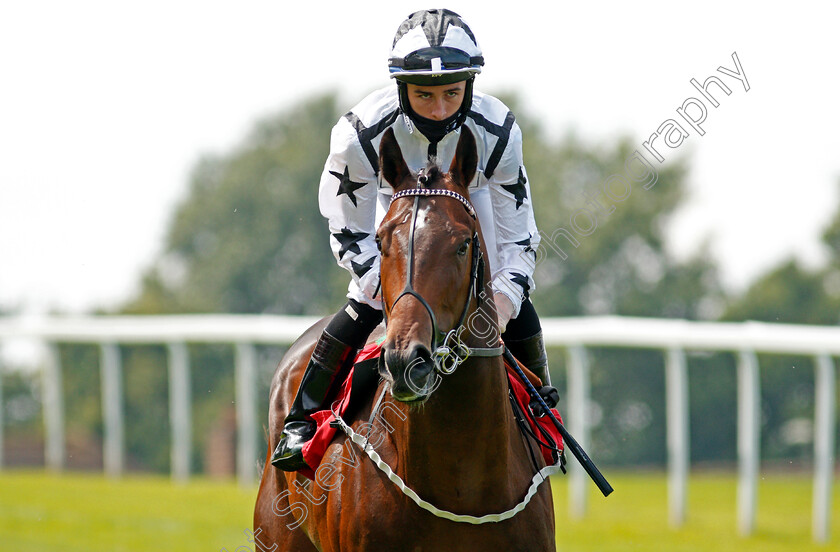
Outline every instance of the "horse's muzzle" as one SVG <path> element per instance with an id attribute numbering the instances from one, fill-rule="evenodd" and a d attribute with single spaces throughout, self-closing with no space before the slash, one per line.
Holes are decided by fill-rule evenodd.
<path id="1" fill-rule="evenodd" d="M 435 371 L 431 353 L 427 347 L 421 344 L 416 344 L 407 350 L 400 350 L 384 345 L 379 368 L 381 374 L 392 381 L 391 392 L 394 399 L 403 402 L 421 402 L 427 399 L 438 383 L 439 378 Z"/>

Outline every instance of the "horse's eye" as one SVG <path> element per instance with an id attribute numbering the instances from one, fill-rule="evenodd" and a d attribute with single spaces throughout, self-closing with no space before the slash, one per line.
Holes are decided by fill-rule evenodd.
<path id="1" fill-rule="evenodd" d="M 472 240 L 466 240 L 466 241 L 462 243 L 457 252 L 458 256 L 465 256 L 469 248 L 471 241 Z"/>
<path id="2" fill-rule="evenodd" d="M 378 250 L 381 252 L 382 248 L 381 239 L 378 234 L 375 237 L 375 242 Z"/>

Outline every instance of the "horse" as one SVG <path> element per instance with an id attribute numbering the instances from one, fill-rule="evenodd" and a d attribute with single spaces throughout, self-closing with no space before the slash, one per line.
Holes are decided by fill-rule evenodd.
<path id="1" fill-rule="evenodd" d="M 418 174 L 410 172 L 392 130 L 384 132 L 378 152 L 381 176 L 394 190 L 392 202 L 375 236 L 381 252 L 381 292 L 386 324 L 370 338 L 383 339 L 378 363 L 379 387 L 347 426 L 363 435 L 392 474 L 382 471 L 341 431 L 329 445 L 312 482 L 299 473 L 278 471 L 268 461 L 281 433 L 285 417 L 315 343 L 330 317 L 309 328 L 291 347 L 278 366 L 271 384 L 267 456 L 255 504 L 253 532 L 258 549 L 305 552 L 422 551 L 555 551 L 554 511 L 550 484 L 536 484 L 535 470 L 546 466 L 534 443 L 521 435 L 509 402 L 507 377 L 501 353 L 488 269 L 484 270 L 484 243 L 467 191 L 477 169 L 476 138 L 463 126 L 448 174 L 432 162 Z M 429 506 L 474 521 L 461 523 L 431 513 L 393 483 L 399 479 Z M 519 502 L 519 512 L 496 522 L 478 523 L 474 520 L 510 510 Z M 456 362 L 438 362 L 447 350 Z M 473 321 L 480 319 L 487 325 L 481 332 Z M 530 483 L 529 501 L 522 500 Z M 457 353 L 466 347 L 474 354 Z"/>

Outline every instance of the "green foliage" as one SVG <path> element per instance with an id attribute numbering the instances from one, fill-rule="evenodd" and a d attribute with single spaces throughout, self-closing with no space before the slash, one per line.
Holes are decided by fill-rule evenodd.
<path id="1" fill-rule="evenodd" d="M 161 255 L 143 276 L 141 292 L 121 312 L 138 314 L 203 312 L 329 314 L 342 304 L 349 276 L 337 266 L 329 248 L 327 223 L 319 213 L 317 195 L 331 129 L 341 114 L 335 95 L 325 95 L 261 120 L 242 143 L 227 153 L 203 156 L 194 166 L 185 198 L 175 211 Z M 572 135 L 552 141 L 514 98 L 504 98 L 516 114 L 524 136 L 524 154 L 542 241 L 533 301 L 541 317 L 610 314 L 701 319 L 716 318 L 727 304 L 713 260 L 705 246 L 686 260 L 677 260 L 666 247 L 667 224 L 686 196 L 687 160 L 681 159 L 663 166 L 651 160 L 657 182 L 648 190 L 632 178 L 626 165 L 641 145 L 628 137 L 593 146 Z M 599 419 L 592 436 L 594 455 L 608 464 L 662 464 L 665 458 L 664 364 L 662 352 L 592 349 L 592 396 Z M 724 310 L 725 320 L 751 319 L 795 323 L 837 324 L 840 304 L 840 211 L 823 236 L 833 258 L 825 269 L 809 272 L 791 261 L 768 273 Z M 169 466 L 169 430 L 166 359 L 164 348 L 123 347 L 126 396 L 126 436 L 131 465 L 164 472 Z M 735 457 L 735 363 L 730 353 L 689 356 L 692 456 L 694 461 L 732 461 Z M 793 417 L 805 417 L 812 402 L 812 373 L 808 359 L 762 357 L 765 453 L 774 458 L 808 457 L 802 446 L 787 442 L 783 426 Z M 233 396 L 231 347 L 191 347 L 194 467 L 200 468 L 208 432 L 228 413 Z M 70 421 L 101 439 L 97 351 L 77 348 L 65 365 L 83 367 L 64 372 Z M 553 350 L 551 360 L 554 383 L 562 390 L 565 381 L 562 356 Z M 603 191 L 614 174 L 632 182 L 627 194 L 613 181 L 611 197 Z M 280 354 L 276 350 L 266 362 L 264 387 Z"/>
<path id="2" fill-rule="evenodd" d="M 809 272 L 800 267 L 796 260 L 788 260 L 753 283 L 743 296 L 733 301 L 722 317 L 726 320 L 752 320 L 798 324 L 836 324 L 840 318 L 837 313 L 840 302 L 827 295 L 825 288 L 825 281 L 829 274 L 825 271 Z"/>
<path id="3" fill-rule="evenodd" d="M 40 381 L 37 373 L 15 371 L 11 372 L 7 369 L 0 369 L 2 401 L 2 414 L 4 443 L 7 447 L 12 440 L 23 438 L 30 443 L 35 439 L 40 439 L 40 433 L 42 425 L 40 397 Z M 9 463 L 8 452 L 4 462 Z"/>
<path id="4" fill-rule="evenodd" d="M 62 377 L 65 418 L 65 435 L 67 454 L 66 463 L 69 468 L 98 469 L 103 431 L 100 378 L 98 358 L 98 350 L 95 346 L 61 345 L 59 349 L 61 366 L 66 366 Z"/>
<path id="5" fill-rule="evenodd" d="M 125 423 L 125 440 L 128 465 L 146 471 L 164 472 L 170 469 L 170 455 L 171 429 L 169 415 L 167 357 L 165 347 L 143 347 L 122 347 Z"/>
<path id="6" fill-rule="evenodd" d="M 682 162 L 656 168 L 658 181 L 648 190 L 628 176 L 625 165 L 637 149 L 626 138 L 609 147 L 588 147 L 571 135 L 557 145 L 546 142 L 535 130 L 525 135 L 525 154 L 535 206 L 535 215 L 542 238 L 542 255 L 535 274 L 537 286 L 534 301 L 541 314 L 557 316 L 607 314 L 692 318 L 709 318 L 708 306 L 722 297 L 714 264 L 705 251 L 686 262 L 677 262 L 665 248 L 665 224 L 684 196 L 686 165 Z M 613 199 L 603 191 L 612 175 L 623 177 L 632 184 L 627 193 L 612 191 Z M 613 198 L 627 196 L 619 202 Z"/>
<path id="7" fill-rule="evenodd" d="M 203 312 L 325 314 L 334 311 L 344 293 L 336 284 L 344 273 L 336 265 L 328 244 L 328 229 L 318 210 L 317 192 L 324 161 L 328 153 L 330 130 L 339 117 L 334 96 L 323 96 L 309 101 L 288 111 L 259 122 L 244 143 L 227 155 L 207 155 L 200 160 L 193 171 L 188 195 L 177 209 L 169 231 L 164 253 L 156 264 L 145 276 L 142 294 L 126 308 L 126 312 Z"/>
<path id="8" fill-rule="evenodd" d="M 594 368 L 591 374 L 591 396 L 598 409 L 600 422 L 593 430 L 592 448 L 607 465 L 665 465 L 665 435 L 664 364 L 662 354 L 656 351 L 615 349 L 589 349 L 589 355 Z"/>
<path id="9" fill-rule="evenodd" d="M 702 352 L 687 354 L 689 386 L 689 400 L 690 454 L 692 462 L 704 465 L 734 465 L 737 457 L 737 388 L 735 358 L 731 353 L 715 353 Z"/>
<path id="10" fill-rule="evenodd" d="M 633 180 L 625 165 L 638 149 L 628 138 L 607 146 L 587 146 L 572 134 L 554 144 L 543 137 L 538 124 L 516 113 L 524 134 L 524 155 L 533 196 L 536 220 L 542 237 L 541 252 L 535 274 L 537 288 L 532 299 L 541 316 L 569 316 L 611 314 L 699 319 L 712 317 L 723 298 L 715 266 L 707 251 L 701 251 L 685 262 L 677 261 L 665 248 L 666 223 L 685 196 L 686 163 L 682 161 L 661 167 L 654 162 L 656 182 L 649 190 Z M 590 349 L 593 430 L 591 452 L 608 465 L 662 465 L 665 461 L 665 405 L 663 352 L 619 349 Z M 615 174 L 632 184 L 625 194 L 620 186 L 609 187 L 612 197 L 604 191 L 608 181 Z M 698 444 L 698 450 L 714 455 L 723 442 L 704 441 Z M 563 372 L 552 357 L 553 379 L 561 387 L 564 383 Z"/>
<path id="11" fill-rule="evenodd" d="M 331 128 L 338 117 L 335 98 L 328 95 L 258 123 L 248 140 L 225 156 L 205 156 L 193 171 L 189 193 L 175 214 L 163 256 L 145 276 L 142 295 L 125 310 L 129 312 L 235 312 L 330 313 L 341 303 L 349 276 L 336 267 L 329 249 L 326 225 L 318 212 L 317 191 Z M 625 164 L 636 149 L 627 138 L 609 147 L 590 147 L 571 136 L 556 144 L 543 137 L 539 124 L 516 107 L 516 98 L 509 99 L 524 133 L 525 154 L 539 228 L 549 240 L 559 227 L 571 231 L 574 214 L 584 207 L 596 218 L 592 232 L 579 236 L 577 247 L 562 245 L 569 255 L 564 259 L 548 247 L 537 270 L 534 302 L 542 316 L 613 313 L 642 316 L 674 316 L 697 318 L 704 316 L 704 305 L 721 296 L 712 261 L 703 253 L 685 263 L 677 263 L 664 248 L 664 224 L 684 196 L 685 163 L 657 169 L 657 183 L 648 191 L 635 182 L 629 197 L 614 202 L 601 190 L 611 174 L 625 174 Z M 664 457 L 664 408 L 661 355 L 652 352 L 602 351 L 594 355 L 594 393 L 603 411 L 603 421 L 593 437 L 614 452 L 606 461 L 661 463 Z M 209 358 L 201 362 L 201 376 L 207 388 L 229 385 L 220 379 L 230 364 Z M 197 391 L 195 412 L 204 412 L 220 392 L 203 395 Z M 198 438 L 207 429 L 196 427 Z"/>
<path id="12" fill-rule="evenodd" d="M 823 241 L 830 251 L 831 257 L 831 264 L 836 268 L 840 268 L 840 210 L 838 210 L 823 233 Z M 840 184 L 838 184 L 838 188 L 840 188 Z"/>
<path id="13" fill-rule="evenodd" d="M 245 313 L 328 314 L 342 304 L 348 276 L 336 265 L 329 247 L 327 226 L 318 209 L 317 194 L 320 177 L 328 151 L 330 130 L 340 115 L 333 95 L 316 98 L 257 123 L 247 140 L 226 155 L 205 155 L 194 167 L 187 196 L 175 211 L 162 256 L 144 276 L 141 294 L 122 310 L 131 314 L 219 312 Z M 165 351 L 136 348 L 126 355 L 127 423 L 127 447 L 134 461 L 148 469 L 163 471 L 169 469 L 169 431 L 166 360 Z M 208 435 L 216 424 L 223 423 L 234 399 L 232 346 L 190 346 L 193 410 L 193 467 L 201 470 Z"/>

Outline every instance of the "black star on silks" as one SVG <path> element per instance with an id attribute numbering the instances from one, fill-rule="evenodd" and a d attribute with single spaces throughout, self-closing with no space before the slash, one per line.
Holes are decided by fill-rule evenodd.
<path id="1" fill-rule="evenodd" d="M 530 287 L 528 282 L 528 278 L 524 275 L 516 272 L 511 272 L 512 277 L 511 280 L 512 282 L 521 286 L 523 290 L 523 294 L 526 299 L 529 297 L 529 293 Z"/>
<path id="2" fill-rule="evenodd" d="M 527 197 L 525 185 L 527 181 L 524 175 L 521 166 L 519 172 L 519 178 L 515 184 L 507 185 L 501 185 L 505 190 L 513 194 L 516 200 L 516 207 L 517 211 Z"/>
<path id="3" fill-rule="evenodd" d="M 529 232 L 529 236 L 523 240 L 515 242 L 514 243 L 523 247 L 525 252 L 530 252 L 534 251 L 532 247 L 531 246 L 531 236 Z"/>
<path id="4" fill-rule="evenodd" d="M 339 179 L 340 182 L 338 191 L 336 196 L 340 196 L 342 194 L 347 194 L 354 206 L 357 206 L 357 199 L 354 192 L 366 184 L 363 182 L 355 182 L 350 179 L 349 174 L 349 167 L 345 166 L 343 174 L 335 171 L 328 171 L 334 176 Z"/>
<path id="5" fill-rule="evenodd" d="M 357 254 L 361 252 L 358 242 L 368 237 L 369 233 L 359 232 L 353 232 L 345 226 L 340 233 L 332 234 L 341 245 L 339 252 L 339 259 L 343 258 L 343 256 L 347 251 L 351 251 Z"/>
<path id="6" fill-rule="evenodd" d="M 351 260 L 351 266 L 354 273 L 360 278 L 365 274 L 371 269 L 376 257 L 374 256 L 366 261 L 360 264 L 355 262 Z"/>

